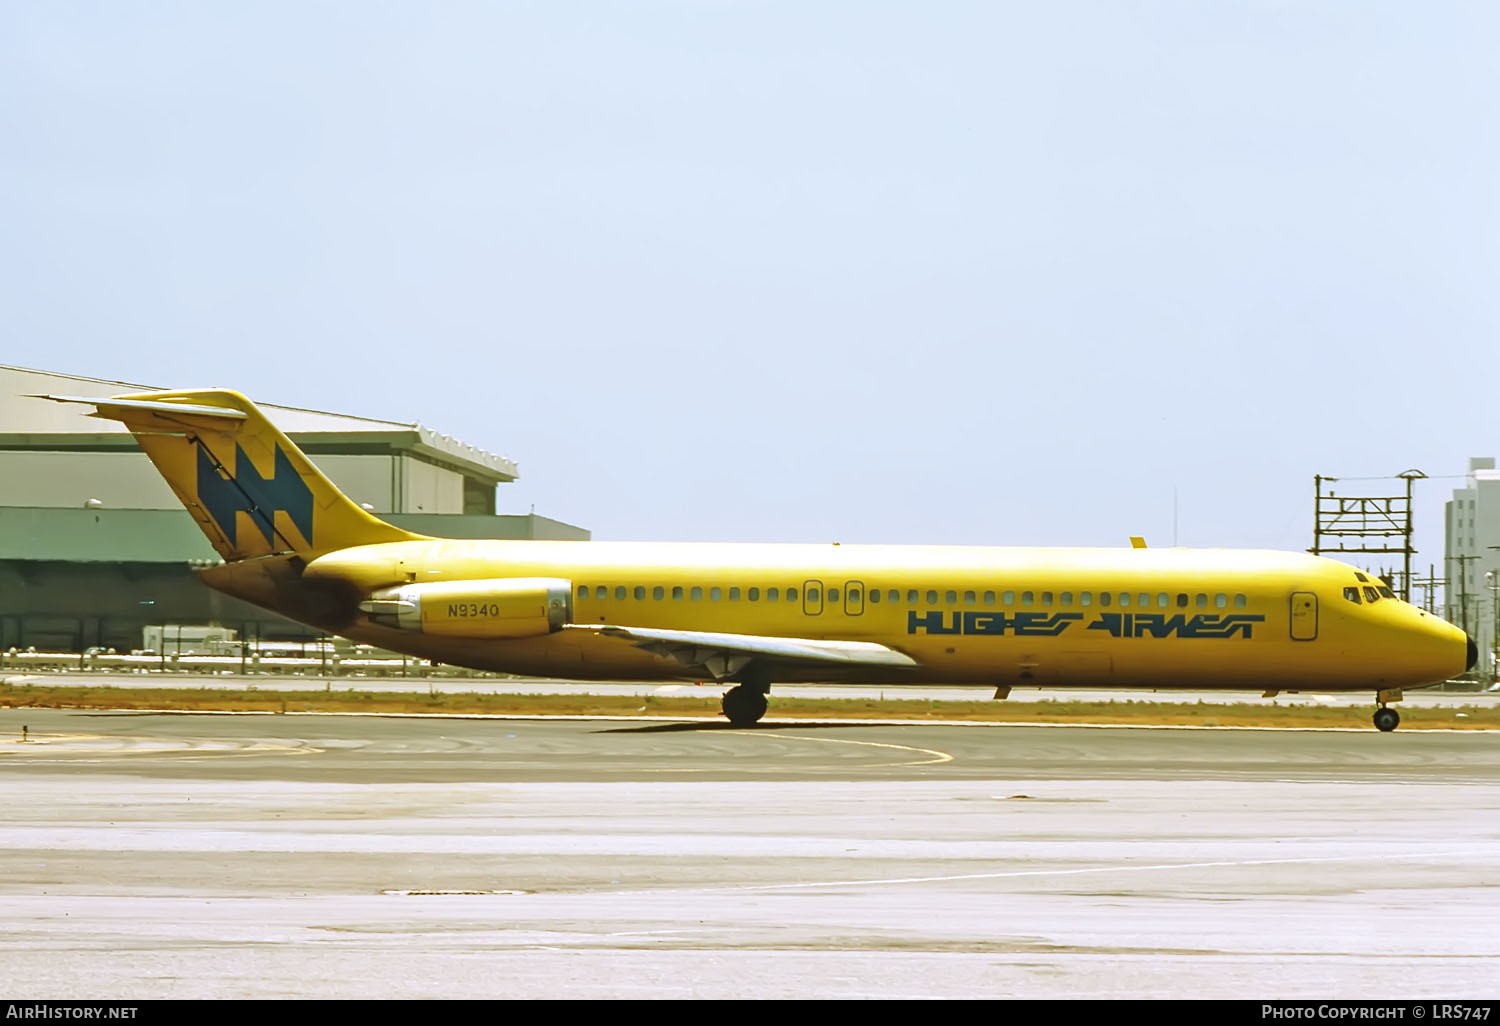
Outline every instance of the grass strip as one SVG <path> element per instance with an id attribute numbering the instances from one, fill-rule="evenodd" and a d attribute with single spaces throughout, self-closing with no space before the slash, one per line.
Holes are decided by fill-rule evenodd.
<path id="1" fill-rule="evenodd" d="M 24 684 L 0 686 L 0 708 L 209 711 L 293 713 L 358 712 L 397 715 L 589 715 L 701 718 L 719 716 L 719 697 L 545 694 L 405 693 L 321 690 L 299 692 L 189 688 L 64 687 Z M 1139 725 L 1371 728 L 1372 706 L 1279 705 L 1269 701 L 1237 703 L 1174 703 L 1149 700 L 1077 701 L 1064 698 L 1033 701 L 773 698 L 768 719 L 840 718 Z M 1457 706 L 1400 708 L 1402 729 L 1500 729 L 1500 702 Z"/>

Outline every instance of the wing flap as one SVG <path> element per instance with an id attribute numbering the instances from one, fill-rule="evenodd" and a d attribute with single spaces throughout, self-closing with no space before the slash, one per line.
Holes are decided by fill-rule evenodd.
<path id="1" fill-rule="evenodd" d="M 628 641 L 640 648 L 675 660 L 685 667 L 707 669 L 717 680 L 731 677 L 754 660 L 783 664 L 852 667 L 913 667 L 920 665 L 910 656 L 875 642 L 775 637 L 623 626 L 578 624 L 567 626 L 567 630 L 589 630 L 603 635 Z"/>

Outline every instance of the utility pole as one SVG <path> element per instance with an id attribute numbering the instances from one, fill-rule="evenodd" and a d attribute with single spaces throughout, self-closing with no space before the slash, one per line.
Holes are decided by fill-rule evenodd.
<path id="1" fill-rule="evenodd" d="M 1500 651 L 1500 575 L 1492 570 L 1485 573 L 1491 595 L 1492 627 L 1488 665 L 1489 674 L 1492 680 L 1495 675 L 1495 659 L 1497 651 Z"/>
<path id="2" fill-rule="evenodd" d="M 1469 626 L 1468 615 L 1467 572 L 1467 562 L 1481 558 L 1476 554 L 1469 555 L 1457 555 L 1448 557 L 1452 560 L 1459 562 L 1460 608 L 1460 625 L 1463 630 L 1472 637 Z"/>
<path id="3" fill-rule="evenodd" d="M 1416 479 L 1428 477 L 1421 470 L 1413 468 L 1397 475 L 1406 482 L 1406 523 L 1404 535 L 1404 563 L 1402 597 L 1404 601 L 1410 602 L 1411 560 L 1414 550 L 1412 543 L 1413 521 L 1413 484 Z"/>
<path id="4" fill-rule="evenodd" d="M 1433 564 L 1429 564 L 1429 576 L 1424 579 L 1417 579 L 1412 582 L 1413 587 L 1424 589 L 1424 595 L 1422 606 L 1429 613 L 1437 614 L 1435 607 L 1435 598 L 1438 586 L 1443 585 L 1446 595 L 1447 579 L 1439 579 L 1435 577 L 1435 568 Z"/>

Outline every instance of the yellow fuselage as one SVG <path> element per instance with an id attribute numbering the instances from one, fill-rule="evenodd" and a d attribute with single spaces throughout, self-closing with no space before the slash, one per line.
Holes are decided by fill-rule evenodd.
<path id="1" fill-rule="evenodd" d="M 1469 641 L 1457 627 L 1393 597 L 1368 597 L 1383 586 L 1344 564 L 1303 554 L 1246 550 L 1015 548 L 424 540 L 354 546 L 309 561 L 299 581 L 325 596 L 324 615 L 303 617 L 373 645 L 476 668 L 583 679 L 692 677 L 675 661 L 594 631 L 565 630 L 524 638 L 439 638 L 382 626 L 355 611 L 359 598 L 392 585 L 516 577 L 556 578 L 570 582 L 570 622 L 746 635 L 878 642 L 915 659 L 916 668 L 812 668 L 779 674 L 777 680 L 834 680 L 1261 689 L 1384 689 L 1433 683 L 1464 672 Z M 210 583 L 257 602 L 252 574 L 240 563 L 238 574 L 209 572 Z"/>

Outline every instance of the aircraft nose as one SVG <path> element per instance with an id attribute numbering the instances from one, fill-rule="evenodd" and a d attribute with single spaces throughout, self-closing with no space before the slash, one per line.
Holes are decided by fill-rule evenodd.
<path id="1" fill-rule="evenodd" d="M 1466 670 L 1472 670 L 1478 659 L 1478 648 L 1473 638 L 1466 636 L 1467 644 L 1467 655 Z"/>

